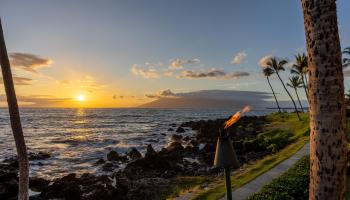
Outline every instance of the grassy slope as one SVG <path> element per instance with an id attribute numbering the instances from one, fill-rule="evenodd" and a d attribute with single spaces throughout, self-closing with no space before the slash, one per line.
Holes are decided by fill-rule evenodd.
<path id="1" fill-rule="evenodd" d="M 295 114 L 275 114 L 267 115 L 267 124 L 263 131 L 268 131 L 276 129 L 283 130 L 287 130 L 292 132 L 294 136 L 292 138 L 294 142 L 277 153 L 266 157 L 265 158 L 254 163 L 246 164 L 242 170 L 234 172 L 232 178 L 232 187 L 235 188 L 242 186 L 275 166 L 295 153 L 308 142 L 308 133 L 309 127 L 307 114 L 302 114 L 302 121 L 298 120 Z M 165 194 L 161 195 L 163 199 L 165 196 L 169 199 L 189 190 L 197 195 L 195 195 L 194 199 L 217 199 L 223 196 L 225 192 L 224 184 L 222 177 L 217 177 L 219 178 L 198 176 L 199 177 L 177 177 L 174 181 L 173 187 Z M 203 190 L 202 185 L 207 183 L 209 185 L 207 190 Z"/>
<path id="2" fill-rule="evenodd" d="M 259 161 L 254 164 L 250 164 L 245 167 L 244 171 L 238 172 L 240 173 L 234 174 L 231 178 L 232 182 L 231 182 L 233 189 L 238 188 L 249 182 L 254 179 L 258 176 L 264 173 L 294 154 L 300 149 L 309 141 L 308 137 L 302 137 L 296 142 L 288 146 L 279 152 L 273 155 L 267 157 Z M 224 196 L 226 191 L 223 181 L 220 181 L 216 186 L 195 196 L 193 199 L 200 200 L 208 199 L 209 200 L 218 199 Z"/>

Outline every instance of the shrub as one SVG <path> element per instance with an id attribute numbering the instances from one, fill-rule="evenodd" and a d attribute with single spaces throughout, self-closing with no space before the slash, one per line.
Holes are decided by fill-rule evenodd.
<path id="1" fill-rule="evenodd" d="M 294 135 L 290 132 L 276 129 L 277 130 L 271 130 L 267 132 L 262 133 L 257 136 L 257 140 L 258 140 L 260 145 L 261 145 L 272 153 L 274 153 L 283 148 L 290 143 L 290 142 L 289 138 L 293 136 Z"/>
<path id="2" fill-rule="evenodd" d="M 305 156 L 300 159 L 297 163 L 284 173 L 280 176 L 272 180 L 272 182 L 265 186 L 258 192 L 248 198 L 248 200 L 262 200 L 260 199 L 269 200 L 282 200 L 280 199 L 287 200 L 308 200 L 309 171 L 310 167 L 309 162 L 309 156 Z"/>

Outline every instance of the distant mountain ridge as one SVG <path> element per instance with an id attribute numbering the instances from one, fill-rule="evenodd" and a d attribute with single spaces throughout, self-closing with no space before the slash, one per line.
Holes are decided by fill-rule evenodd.
<path id="1" fill-rule="evenodd" d="M 249 105 L 254 109 L 276 108 L 276 104 L 270 93 L 262 92 L 248 91 L 226 90 L 203 90 L 185 93 L 178 93 L 174 94 L 169 90 L 166 92 L 171 93 L 171 96 L 165 97 L 155 98 L 155 100 L 144 104 L 137 107 L 142 108 L 240 108 L 244 106 Z M 289 109 L 293 109 L 292 101 L 279 101 L 281 108 Z M 307 101 L 303 100 L 302 103 L 305 108 L 308 104 Z"/>
<path id="2" fill-rule="evenodd" d="M 200 90 L 202 91 L 197 91 L 185 93 L 178 93 L 171 97 L 165 97 L 159 98 L 151 102 L 142 105 L 137 107 L 146 108 L 223 108 L 242 107 L 246 105 L 250 105 L 256 107 L 264 107 L 273 106 L 268 101 L 271 97 L 269 93 L 261 92 L 244 91 L 228 90 Z"/>

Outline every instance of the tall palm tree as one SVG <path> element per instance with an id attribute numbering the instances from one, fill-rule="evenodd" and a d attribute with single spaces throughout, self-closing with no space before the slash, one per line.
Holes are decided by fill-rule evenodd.
<path id="1" fill-rule="evenodd" d="M 285 70 L 284 65 L 287 64 L 287 61 L 283 59 L 281 60 L 279 60 L 275 57 L 273 57 L 265 64 L 269 67 L 274 70 L 274 72 L 277 76 L 281 82 L 284 88 L 292 101 L 293 104 L 297 115 L 299 120 L 301 120 L 297 107 L 294 100 L 289 92 L 280 76 L 279 72 Z"/>
<path id="2" fill-rule="evenodd" d="M 339 38 L 336 5 L 336 0 L 301 0 L 303 11 L 306 40 L 308 56 L 309 78 L 310 132 L 310 174 L 309 199 L 316 199 L 320 200 L 333 199 L 345 199 L 347 152 L 346 127 L 345 105 L 344 96 L 344 82 L 342 66 L 342 55 Z"/>
<path id="3" fill-rule="evenodd" d="M 349 56 L 349 58 L 343 58 L 343 67 L 346 67 L 350 66 L 350 47 L 348 47 L 344 49 L 343 54 L 345 54 Z"/>
<path id="4" fill-rule="evenodd" d="M 15 90 L 13 82 L 12 74 L 8 57 L 4 37 L 0 18 L 0 60 L 3 78 L 3 83 L 5 87 L 10 117 L 11 125 L 16 146 L 19 164 L 19 187 L 18 200 L 28 200 L 29 173 L 29 166 L 26 147 L 22 129 L 17 101 Z"/>
<path id="5" fill-rule="evenodd" d="M 300 100 L 297 89 L 303 87 L 303 82 L 301 77 L 303 76 L 291 76 L 293 77 L 289 78 L 289 83 L 287 83 L 287 87 L 288 86 L 294 89 L 302 111 L 303 113 L 304 111 Z"/>
<path id="6" fill-rule="evenodd" d="M 263 67 L 263 71 L 264 75 L 266 78 L 272 92 L 276 102 L 279 112 L 281 112 L 281 110 L 277 99 L 275 93 L 271 84 L 269 78 L 274 72 L 274 70 L 269 67 L 265 67 L 264 69 Z"/>
<path id="7" fill-rule="evenodd" d="M 292 67 L 291 72 L 292 74 L 296 74 L 300 76 L 307 99 L 308 99 L 307 84 L 307 80 L 308 64 L 307 57 L 305 53 L 301 54 L 299 54 L 295 55 L 295 62 Z"/>

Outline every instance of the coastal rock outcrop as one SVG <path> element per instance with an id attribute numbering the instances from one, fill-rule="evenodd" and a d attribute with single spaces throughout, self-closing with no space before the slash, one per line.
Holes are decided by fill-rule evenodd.
<path id="1" fill-rule="evenodd" d="M 142 157 L 142 155 L 137 149 L 133 147 L 132 149 L 131 147 L 130 153 L 129 151 L 127 155 L 133 160 L 137 159 Z"/>
<path id="2" fill-rule="evenodd" d="M 124 162 L 127 161 L 127 157 L 126 156 L 122 156 L 117 153 L 117 152 L 113 150 L 111 151 L 107 154 L 107 160 L 110 161 L 120 161 Z"/>

